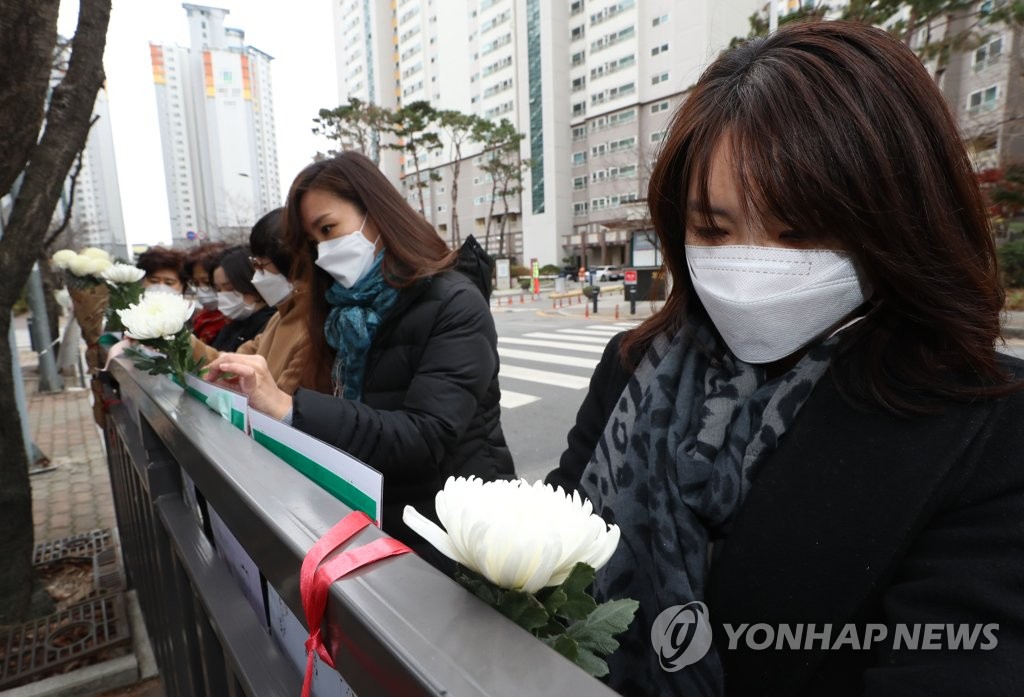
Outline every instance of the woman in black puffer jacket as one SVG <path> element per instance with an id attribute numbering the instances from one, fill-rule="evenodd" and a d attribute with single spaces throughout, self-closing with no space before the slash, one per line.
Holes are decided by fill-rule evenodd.
<path id="1" fill-rule="evenodd" d="M 433 550 L 403 524 L 402 510 L 406 504 L 433 513 L 433 498 L 448 477 L 474 475 L 486 480 L 514 477 L 512 459 L 501 428 L 495 325 L 482 289 L 489 288 L 489 277 L 471 278 L 455 269 L 457 258 L 429 224 L 400 195 L 367 157 L 350 151 L 334 158 L 309 165 L 294 181 L 287 202 L 288 240 L 297 261 L 292 280 L 312 289 L 304 296 L 313 351 L 311 375 L 331 375 L 318 391 L 299 389 L 293 397 L 277 389 L 260 356 L 225 355 L 210 364 L 209 380 L 233 373 L 252 406 L 350 454 L 384 473 L 383 529 L 436 562 Z"/>

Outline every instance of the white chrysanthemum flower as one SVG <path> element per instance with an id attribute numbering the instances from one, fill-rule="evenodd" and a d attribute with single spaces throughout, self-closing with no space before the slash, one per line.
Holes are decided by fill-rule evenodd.
<path id="1" fill-rule="evenodd" d="M 118 263 L 113 265 L 102 273 L 102 277 L 109 283 L 117 285 L 132 283 L 140 281 L 146 274 L 143 270 L 131 265 Z"/>
<path id="2" fill-rule="evenodd" d="M 451 477 L 436 497 L 436 512 L 447 532 L 409 506 L 404 508 L 403 519 L 407 525 L 448 557 L 480 574 L 499 587 L 534 593 L 547 586 L 556 586 L 564 581 L 577 562 L 584 562 L 597 570 L 607 562 L 619 542 L 620 532 L 616 525 L 609 526 L 593 511 L 591 503 L 574 492 L 571 496 L 539 481 L 530 486 L 525 480 L 484 482 L 474 476 L 468 479 Z"/>
<path id="3" fill-rule="evenodd" d="M 96 259 L 100 259 L 108 262 L 112 261 L 109 253 L 101 249 L 93 247 L 88 247 L 81 250 L 80 255 Z"/>
<path id="4" fill-rule="evenodd" d="M 183 328 L 194 312 L 194 304 L 179 294 L 146 294 L 138 303 L 117 312 L 128 336 L 138 340 L 145 340 L 163 338 L 169 340 Z"/>
<path id="5" fill-rule="evenodd" d="M 67 270 L 76 276 L 81 277 L 92 275 L 94 267 L 95 259 L 78 254 L 68 260 Z"/>
<path id="6" fill-rule="evenodd" d="M 103 273 L 112 267 L 113 263 L 107 259 L 103 259 L 97 256 L 85 257 L 89 261 L 85 266 L 88 270 L 88 275 L 100 278 L 102 277 Z"/>
<path id="7" fill-rule="evenodd" d="M 56 268 L 63 270 L 68 269 L 71 260 L 79 256 L 77 253 L 69 249 L 62 249 L 53 254 L 51 261 Z"/>

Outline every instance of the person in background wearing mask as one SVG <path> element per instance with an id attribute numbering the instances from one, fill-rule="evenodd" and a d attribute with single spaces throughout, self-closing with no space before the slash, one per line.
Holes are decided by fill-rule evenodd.
<path id="1" fill-rule="evenodd" d="M 292 265 L 292 255 L 284 241 L 284 208 L 278 208 L 267 214 L 256 223 L 250 234 L 251 263 L 256 271 L 251 282 L 269 306 L 275 306 L 277 311 L 270 319 L 261 333 L 237 348 L 237 354 L 262 355 L 278 388 L 291 395 L 299 387 L 329 389 L 329 370 L 323 370 L 318 374 L 306 374 L 310 359 L 310 346 L 304 317 L 294 311 L 297 306 L 297 292 L 288 281 Z M 193 341 L 193 355 L 210 363 L 220 355 L 219 351 L 198 341 Z"/>
<path id="2" fill-rule="evenodd" d="M 227 250 L 211 273 L 214 288 L 217 292 L 217 306 L 221 313 L 231 320 L 215 337 L 210 346 L 218 351 L 230 352 L 235 351 L 243 344 L 257 336 L 264 328 L 276 310 L 267 304 L 252 283 L 252 278 L 255 272 L 250 259 L 250 250 L 244 246 L 237 246 Z"/>
<path id="3" fill-rule="evenodd" d="M 217 295 L 213 287 L 208 268 L 213 269 L 228 246 L 221 242 L 212 242 L 199 245 L 188 250 L 185 255 L 184 268 L 195 294 L 196 302 L 199 307 L 192 321 L 193 334 L 201 341 L 208 343 L 213 341 L 218 332 L 231 321 L 217 309 Z"/>
<path id="4" fill-rule="evenodd" d="M 314 376 L 327 369 L 334 387 L 325 393 L 301 388 L 291 395 L 276 386 L 262 356 L 223 355 L 209 365 L 208 381 L 229 373 L 234 386 L 248 395 L 252 407 L 345 451 L 384 474 L 383 530 L 411 546 L 431 562 L 448 569 L 445 559 L 404 525 L 401 512 L 407 503 L 422 511 L 434 511 L 434 498 L 449 475 L 475 475 L 485 480 L 514 476 L 513 462 L 501 428 L 496 335 L 492 315 L 480 287 L 455 267 L 457 257 L 369 159 L 353 151 L 347 153 L 309 165 L 294 180 L 287 202 L 287 240 L 293 255 L 293 276 L 305 289 L 294 312 L 304 318 L 312 352 L 307 370 Z"/>
<path id="5" fill-rule="evenodd" d="M 880 28 L 837 21 L 797 22 L 724 53 L 704 72 L 673 119 L 651 177 L 649 208 L 674 283 L 663 309 L 610 345 L 593 379 L 557 471 L 546 481 L 581 490 L 622 533 L 621 545 L 594 581 L 597 597 L 635 597 L 641 608 L 610 661 L 609 685 L 627 695 L 1020 695 L 1024 679 L 1024 419 L 1024 363 L 996 352 L 1004 298 L 986 206 L 949 106 L 913 50 Z M 900 631 L 918 633 L 940 627 L 942 636 L 929 643 L 900 641 Z M 974 632 L 971 648 L 950 633 Z M 697 636 L 694 652 L 679 637 Z"/>
<path id="6" fill-rule="evenodd" d="M 179 250 L 157 246 L 148 249 L 137 257 L 135 265 L 146 274 L 142 282 L 145 292 L 169 292 L 183 294 L 189 280 L 184 268 L 184 254 Z"/>

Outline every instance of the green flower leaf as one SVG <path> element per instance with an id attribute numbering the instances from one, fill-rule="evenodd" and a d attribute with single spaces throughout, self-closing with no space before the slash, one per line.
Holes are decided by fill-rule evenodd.
<path id="1" fill-rule="evenodd" d="M 618 641 L 614 639 L 614 635 L 621 633 L 628 627 L 634 616 L 639 604 L 636 600 L 627 599 L 609 601 L 597 606 L 585 619 L 575 622 L 567 629 L 566 634 L 576 640 L 582 649 L 606 655 L 611 653 L 619 647 Z"/>
<path id="2" fill-rule="evenodd" d="M 496 608 L 503 594 L 503 591 L 473 571 L 461 565 L 457 565 L 454 578 L 460 584 L 486 603 Z"/>
<path id="3" fill-rule="evenodd" d="M 540 639 L 547 645 L 571 661 L 576 662 L 579 651 L 578 643 L 573 639 L 563 634 L 561 635 Z"/>
<path id="4" fill-rule="evenodd" d="M 507 591 L 499 602 L 496 608 L 504 615 L 526 629 L 531 632 L 544 626 L 548 623 L 548 614 L 544 607 L 537 598 L 530 594 L 522 591 Z"/>
<path id="5" fill-rule="evenodd" d="M 600 678 L 606 676 L 609 672 L 609 668 L 606 662 L 592 652 L 581 647 L 574 661 L 578 666 L 595 678 Z"/>
<path id="6" fill-rule="evenodd" d="M 569 575 L 551 596 L 550 600 L 555 601 L 558 590 L 565 594 L 565 598 L 554 611 L 553 613 L 570 620 L 582 620 L 591 614 L 597 606 L 596 602 L 586 590 L 593 582 L 596 573 L 594 569 L 585 563 L 580 562 L 575 565 Z"/>

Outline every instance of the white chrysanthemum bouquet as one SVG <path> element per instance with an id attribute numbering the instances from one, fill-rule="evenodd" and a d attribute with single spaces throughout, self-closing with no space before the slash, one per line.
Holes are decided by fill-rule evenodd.
<path id="1" fill-rule="evenodd" d="M 639 604 L 632 599 L 612 600 L 599 605 L 587 591 L 598 569 L 610 559 L 620 539 L 619 528 L 607 525 L 593 510 L 590 502 L 540 482 L 530 485 L 525 480 L 484 482 L 472 476 L 468 479 L 451 477 L 436 497 L 436 514 L 447 532 L 408 505 L 402 516 L 407 525 L 459 565 L 455 580 L 595 677 L 606 675 L 609 669 L 603 658 L 619 647 L 613 636 L 627 629 Z"/>
<path id="2" fill-rule="evenodd" d="M 163 293 L 142 294 L 138 302 L 117 312 L 127 337 L 155 350 L 157 354 L 145 353 L 137 349 L 128 349 L 125 353 L 131 357 L 136 367 L 152 374 L 172 374 L 183 386 L 186 374 L 198 372 L 203 362 L 193 359 L 188 323 L 194 312 L 194 304 L 179 294 Z"/>
<path id="3" fill-rule="evenodd" d="M 141 282 L 145 275 L 144 271 L 132 265 L 120 263 L 115 263 L 102 272 L 101 276 L 108 286 L 109 294 L 106 327 L 106 331 L 123 331 L 124 327 L 118 314 L 120 310 L 127 309 L 132 305 L 138 303 L 143 292 L 143 287 Z"/>
<path id="4" fill-rule="evenodd" d="M 104 320 L 109 301 L 108 289 L 101 275 L 114 265 L 109 256 L 104 250 L 89 247 L 84 249 L 79 253 L 66 249 L 57 252 L 50 258 L 53 266 L 63 271 L 73 306 L 73 313 L 82 331 L 82 336 L 87 345 L 86 358 L 90 373 L 95 372 L 100 366 L 98 341 L 103 331 Z"/>

